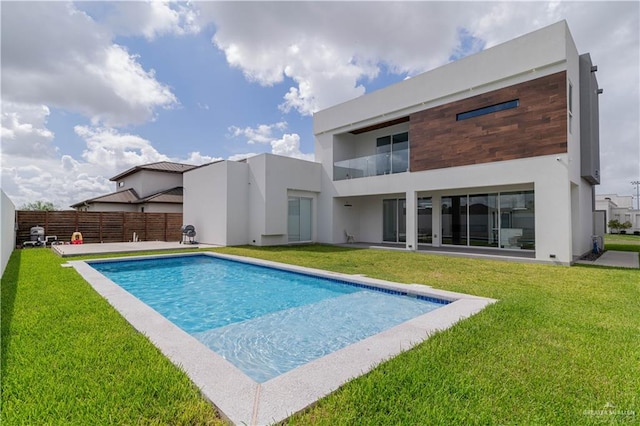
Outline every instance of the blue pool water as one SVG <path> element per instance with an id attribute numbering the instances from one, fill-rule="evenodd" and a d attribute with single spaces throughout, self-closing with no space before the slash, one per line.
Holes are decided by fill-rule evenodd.
<path id="1" fill-rule="evenodd" d="M 436 309 L 446 303 L 393 294 L 357 284 L 350 285 L 339 281 L 202 255 L 153 259 L 89 263 L 93 267 L 237 367 L 257 382 L 264 382 L 285 372 L 413 318 Z"/>

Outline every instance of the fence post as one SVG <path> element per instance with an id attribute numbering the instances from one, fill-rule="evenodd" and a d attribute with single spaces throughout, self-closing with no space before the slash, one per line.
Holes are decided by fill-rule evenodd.
<path id="1" fill-rule="evenodd" d="M 167 239 L 167 235 L 168 221 L 168 213 L 164 213 L 164 240 L 166 243 Z"/>

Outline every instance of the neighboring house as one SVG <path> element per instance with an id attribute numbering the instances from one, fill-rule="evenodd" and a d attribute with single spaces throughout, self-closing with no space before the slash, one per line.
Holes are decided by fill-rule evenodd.
<path id="1" fill-rule="evenodd" d="M 248 244 L 265 245 L 301 242 L 344 243 L 350 235 L 362 243 L 392 243 L 413 251 L 422 247 L 454 247 L 459 251 L 493 250 L 497 254 L 516 251 L 543 261 L 567 264 L 591 249 L 594 230 L 594 185 L 599 183 L 598 85 L 589 54 L 578 54 L 565 20 L 553 25 L 345 103 L 318 112 L 314 115 L 315 163 L 265 154 L 241 162 L 221 161 L 185 172 L 184 222 L 195 224 L 199 242 L 226 245 Z"/>
<path id="2" fill-rule="evenodd" d="M 596 211 L 604 211 L 607 232 L 610 234 L 611 230 L 608 226 L 608 222 L 611 220 L 617 220 L 621 223 L 630 222 L 633 226 L 625 231 L 628 233 L 632 233 L 636 231 L 640 231 L 640 210 L 633 208 L 633 196 L 619 196 L 616 194 L 601 194 L 596 196 Z"/>
<path id="3" fill-rule="evenodd" d="M 146 212 L 181 213 L 183 200 L 183 173 L 197 166 L 170 162 L 158 162 L 134 167 L 109 179 L 116 183 L 116 192 L 97 197 L 74 204 L 71 207 L 81 211 L 113 211 Z"/>

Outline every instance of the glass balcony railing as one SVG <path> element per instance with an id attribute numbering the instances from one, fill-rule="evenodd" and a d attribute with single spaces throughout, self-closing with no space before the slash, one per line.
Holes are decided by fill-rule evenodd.
<path id="1" fill-rule="evenodd" d="M 334 172 L 333 177 L 334 181 L 340 180 L 351 179 L 381 175 L 407 172 L 409 163 L 409 150 L 405 149 L 392 152 L 378 154 L 362 157 L 339 161 L 334 163 Z"/>

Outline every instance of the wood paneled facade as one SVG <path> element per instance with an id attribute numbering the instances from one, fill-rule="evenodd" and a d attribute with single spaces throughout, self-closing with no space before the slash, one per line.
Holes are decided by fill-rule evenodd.
<path id="1" fill-rule="evenodd" d="M 554 74 L 418 112 L 410 115 L 410 170 L 413 172 L 555 154 L 567 153 L 567 78 L 565 71 Z M 509 101 L 519 99 L 518 107 L 458 121 L 456 121 L 457 114 Z"/>

